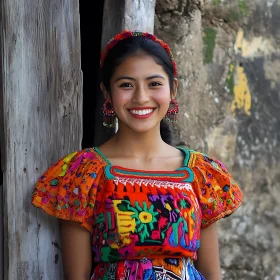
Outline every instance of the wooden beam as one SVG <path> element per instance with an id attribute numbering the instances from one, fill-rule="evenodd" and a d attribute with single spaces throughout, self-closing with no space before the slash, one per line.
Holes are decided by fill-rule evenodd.
<path id="1" fill-rule="evenodd" d="M 154 24 L 155 4 L 156 0 L 126 0 L 125 3 L 125 7 L 124 28 L 127 29 L 133 30 L 146 31 L 152 33 L 153 33 L 154 29 Z"/>
<path id="2" fill-rule="evenodd" d="M 29 1 L 1 0 L 1 24 L 0 28 L 1 36 L 1 91 L 3 95 L 1 106 L 2 124 L 0 131 L 4 131 L 1 139 L 3 150 L 2 156 L 4 203 L 5 272 L 4 279 L 8 280 L 29 279 L 46 279 L 54 280 L 63 279 L 59 243 L 58 223 L 56 219 L 35 208 L 31 205 L 31 196 L 34 184 L 42 173 L 60 158 L 65 155 L 81 148 L 82 132 L 82 110 L 80 52 L 79 13 L 78 0 L 57 0 L 47 1 L 35 0 Z"/>
<path id="3" fill-rule="evenodd" d="M 0 278 L 4 280 L 4 218 L 3 220 L 4 214 L 4 209 L 3 205 L 4 201 L 3 196 L 3 171 L 4 155 L 3 150 L 4 152 L 4 123 L 3 106 L 4 100 L 2 72 L 3 74 L 3 60 L 2 62 L 3 54 L 3 48 L 1 48 L 2 47 L 4 43 L 3 38 L 4 40 L 3 35 L 4 35 L 1 28 L 3 21 L 3 11 L 1 8 L 1 4 L 0 4 Z"/>
<path id="4" fill-rule="evenodd" d="M 147 31 L 153 33 L 154 27 L 155 4 L 156 0 L 114 0 L 116 1 L 104 0 L 103 23 L 102 48 L 106 46 L 109 40 L 115 35 L 125 29 L 134 30 Z"/>

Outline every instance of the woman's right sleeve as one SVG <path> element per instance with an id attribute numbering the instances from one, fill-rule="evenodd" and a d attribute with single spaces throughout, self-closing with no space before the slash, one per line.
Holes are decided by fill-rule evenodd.
<path id="1" fill-rule="evenodd" d="M 96 156 L 92 149 L 86 149 L 81 151 L 75 152 L 68 155 L 61 159 L 47 170 L 39 179 L 35 186 L 32 197 L 32 204 L 37 207 L 42 209 L 47 213 L 60 219 L 71 220 L 82 223 L 80 224 L 90 231 L 92 230 L 93 222 L 94 207 L 96 198 L 96 194 L 99 182 L 102 175 L 103 165 Z"/>

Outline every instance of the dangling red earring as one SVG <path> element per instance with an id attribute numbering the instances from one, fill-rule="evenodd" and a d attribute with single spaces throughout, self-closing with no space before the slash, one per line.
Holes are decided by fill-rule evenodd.
<path id="1" fill-rule="evenodd" d="M 171 99 L 170 101 L 170 105 L 168 110 L 165 116 L 165 119 L 168 121 L 172 123 L 176 123 L 177 122 L 176 115 L 177 115 L 179 111 L 178 107 L 178 103 L 175 99 Z"/>
<path id="2" fill-rule="evenodd" d="M 116 123 L 116 115 L 115 113 L 110 99 L 107 99 L 104 104 L 103 107 L 103 118 L 104 120 L 103 125 L 106 127 L 111 128 L 115 127 Z"/>

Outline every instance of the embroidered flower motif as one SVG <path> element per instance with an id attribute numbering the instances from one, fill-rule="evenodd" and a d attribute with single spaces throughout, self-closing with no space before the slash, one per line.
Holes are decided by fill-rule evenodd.
<path id="1" fill-rule="evenodd" d="M 127 210 L 132 211 L 136 214 L 134 214 L 130 217 L 136 219 L 136 225 L 137 225 L 136 229 L 140 236 L 140 241 L 143 242 L 146 238 L 150 237 L 150 232 L 154 229 L 154 225 L 152 224 L 157 221 L 156 216 L 160 214 L 158 212 L 154 212 L 154 205 L 151 205 L 149 210 L 145 201 L 143 202 L 143 206 L 142 208 L 136 200 L 135 205 L 135 207 L 133 207 L 129 206 Z"/>

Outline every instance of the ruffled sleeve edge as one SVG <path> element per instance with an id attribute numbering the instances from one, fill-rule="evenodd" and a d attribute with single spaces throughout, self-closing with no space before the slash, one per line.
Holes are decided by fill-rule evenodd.
<path id="1" fill-rule="evenodd" d="M 100 160 L 97 153 L 92 149 L 88 148 L 71 153 L 60 159 L 48 169 L 44 173 L 35 184 L 35 188 L 32 195 L 31 204 L 38 209 L 42 210 L 49 215 L 60 219 L 72 221 L 79 223 L 91 233 L 92 227 L 91 221 L 91 216 L 88 216 L 88 212 L 95 206 L 90 201 L 83 207 L 87 209 L 83 215 L 77 215 L 69 211 L 63 211 L 65 210 L 63 206 L 59 209 L 48 202 L 44 203 L 40 194 L 38 193 L 42 191 L 42 183 L 41 179 L 46 173 L 51 171 L 51 169 L 56 167 L 58 164 L 60 162 L 71 155 L 70 161 L 73 157 L 77 157 L 81 156 L 81 154 L 89 152 L 94 154 L 97 159 L 100 163 L 98 168 L 96 170 L 96 177 L 92 177 L 92 180 L 99 181 L 101 174 L 102 176 L 102 171 L 105 164 L 104 162 Z M 70 170 L 70 163 L 68 158 L 67 162 Z M 44 193 L 50 193 L 45 190 Z M 75 168 L 79 167 L 77 165 Z M 73 162 L 76 164 L 76 161 Z"/>
<path id="2" fill-rule="evenodd" d="M 237 204 L 236 202 L 234 208 L 227 210 L 223 212 L 211 219 L 206 222 L 203 222 L 201 225 L 201 229 L 204 229 L 208 227 L 212 224 L 221 219 L 231 215 L 232 214 L 239 208 L 244 201 L 243 202 L 243 198 L 239 200 Z"/>
<path id="3" fill-rule="evenodd" d="M 60 219 L 71 221 L 78 222 L 85 228 L 90 232 L 91 232 L 92 228 L 92 226 L 85 222 L 85 221 L 84 217 L 80 217 L 72 215 L 68 212 L 68 214 L 56 212 L 58 211 L 54 208 L 52 209 L 46 205 L 40 202 L 36 199 L 37 197 L 38 196 L 34 196 L 32 200 L 32 204 L 36 207 L 45 211 L 47 214 L 57 218 Z"/>
<path id="4" fill-rule="evenodd" d="M 233 189 L 233 191 L 237 193 L 235 193 L 235 198 L 234 203 L 228 205 L 226 210 L 222 211 L 217 215 L 212 217 L 208 220 L 202 217 L 201 229 L 207 228 L 209 226 L 219 220 L 228 216 L 229 216 L 237 210 L 241 205 L 244 202 L 243 193 L 240 188 L 238 184 L 234 181 L 230 173 L 229 173 L 227 169 L 221 161 L 214 159 L 203 153 L 202 153 L 192 150 L 192 159 L 191 163 L 193 168 L 195 167 L 197 163 L 206 169 L 208 165 L 215 171 L 219 173 L 223 173 L 230 179 L 228 180 L 233 180 L 235 184 L 229 184 Z M 205 178 L 200 168 L 196 168 L 202 176 L 203 177 L 203 181 L 205 181 Z M 206 157 L 209 161 L 205 163 L 204 157 Z M 197 172 L 195 172 L 195 176 L 197 176 Z M 212 165 L 214 161 L 215 165 Z"/>

